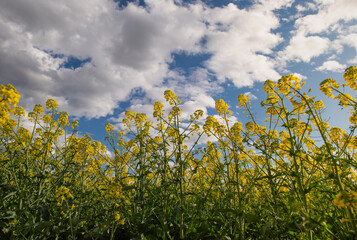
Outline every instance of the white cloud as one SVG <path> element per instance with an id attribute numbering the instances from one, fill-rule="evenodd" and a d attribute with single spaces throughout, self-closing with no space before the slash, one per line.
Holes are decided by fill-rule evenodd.
<path id="1" fill-rule="evenodd" d="M 222 82 L 229 78 L 237 87 L 246 86 L 251 86 L 254 81 L 264 81 L 269 78 L 274 79 L 280 77 L 273 67 L 275 67 L 273 59 L 265 55 L 272 53 L 272 49 L 283 39 L 277 34 L 273 34 L 271 31 L 279 26 L 279 19 L 270 11 L 263 7 L 264 5 L 258 5 L 247 10 L 240 10 L 234 4 L 230 4 L 223 8 L 209 9 L 206 19 L 210 19 L 209 32 L 207 36 L 207 50 L 214 55 L 207 61 L 206 66 L 215 72 L 218 79 Z"/>
<path id="2" fill-rule="evenodd" d="M 251 100 L 255 100 L 258 99 L 254 94 L 250 92 L 245 92 L 247 93 L 243 93 Z"/>
<path id="3" fill-rule="evenodd" d="M 154 101 L 162 96 L 163 91 L 169 88 L 201 108 L 212 107 L 212 100 L 209 96 L 220 90 L 219 84 L 213 81 L 207 70 L 197 69 L 191 77 L 185 77 L 168 68 L 168 64 L 172 61 L 171 54 L 175 52 L 194 54 L 204 51 L 213 55 L 204 65 L 222 82 L 229 78 L 236 86 L 251 86 L 253 82 L 279 78 L 274 61 L 268 54 L 273 54 L 272 49 L 283 40 L 278 34 L 273 34 L 272 30 L 279 26 L 279 19 L 274 15 L 273 10 L 290 5 L 292 0 L 267 0 L 259 1 L 246 10 L 240 10 L 233 4 L 218 8 L 209 8 L 202 3 L 178 5 L 174 1 L 156 0 L 146 0 L 146 8 L 130 3 L 123 9 L 118 9 L 113 1 L 105 0 L 72 1 L 68 0 L 60 1 L 35 0 L 31 2 L 20 0 L 0 2 L 0 80 L 5 83 L 10 82 L 23 94 L 25 107 L 29 108 L 37 103 L 44 103 L 47 98 L 55 98 L 62 108 L 74 116 L 98 117 L 113 113 L 119 102 L 128 100 L 132 89 L 141 88 L 149 100 Z M 81 59 L 90 59 L 91 61 L 76 69 L 61 68 L 69 55 Z M 207 41 L 204 50 L 199 44 L 204 36 Z M 169 79 L 167 84 L 163 85 L 165 79 Z M 62 54 L 62 58 L 53 54 Z"/>
<path id="4" fill-rule="evenodd" d="M 357 1 L 345 0 L 328 0 L 330 1 L 322 0 L 314 0 L 318 5 L 319 10 L 317 14 L 308 15 L 297 20 L 296 25 L 300 32 L 304 31 L 304 34 L 315 34 L 328 31 L 330 29 L 334 29 L 340 24 L 339 21 L 342 20 L 346 22 L 350 21 L 357 18 Z"/>
<path id="5" fill-rule="evenodd" d="M 312 11 L 317 10 L 317 7 L 315 3 L 311 2 L 304 2 L 306 3 L 296 5 L 296 9 L 299 13 L 307 11 Z"/>
<path id="6" fill-rule="evenodd" d="M 343 71 L 346 67 L 346 66 L 341 64 L 338 62 L 334 60 L 330 61 L 328 61 L 324 62 L 321 66 L 316 68 L 316 70 L 321 71 L 326 71 L 339 72 Z"/>
<path id="7" fill-rule="evenodd" d="M 330 42 L 328 38 L 316 36 L 310 36 L 308 37 L 300 34 L 293 37 L 290 41 L 288 46 L 283 51 L 279 53 L 279 58 L 283 61 L 295 61 L 299 62 L 300 61 L 308 62 L 314 57 L 316 57 L 324 53 L 328 50 Z"/>
<path id="8" fill-rule="evenodd" d="M 252 86 L 255 81 L 280 78 L 277 69 L 281 62 L 296 61 L 307 61 L 326 52 L 332 42 L 326 37 L 305 35 L 317 33 L 319 26 L 323 32 L 343 18 L 346 22 L 355 17 L 355 4 L 347 1 L 316 2 L 319 9 L 318 14 L 306 16 L 296 21 L 297 30 L 286 49 L 280 53 L 278 61 L 274 59 L 276 55 L 273 50 L 284 40 L 280 34 L 272 31 L 281 27 L 282 21 L 274 10 L 291 6 L 292 0 L 264 0 L 256 1 L 247 9 L 239 9 L 235 4 L 219 7 L 211 8 L 198 1 L 194 4 L 177 4 L 172 0 L 146 0 L 146 8 L 130 3 L 126 7 L 120 10 L 112 0 L 69 0 L 57 1 L 35 0 L 31 1 L 20 0 L 0 1 L 0 80 L 2 84 L 11 83 L 22 93 L 25 107 L 30 108 L 37 103 L 44 103 L 47 98 L 55 98 L 63 109 L 76 116 L 99 117 L 113 113 L 119 102 L 130 100 L 132 89 L 141 89 L 146 97 L 140 101 L 131 101 L 133 109 L 144 111 L 156 100 L 163 100 L 163 90 L 171 89 L 185 100 L 183 115 L 188 115 L 195 107 L 205 110 L 215 106 L 212 96 L 223 91 L 220 84 L 228 79 L 237 87 Z M 173 53 L 185 53 L 189 54 L 206 53 L 213 55 L 203 64 L 208 69 L 196 68 L 189 76 L 169 67 Z M 76 69 L 63 68 L 62 66 L 71 55 L 81 60 L 90 58 L 89 62 Z M 335 46 L 348 45 L 353 46 L 354 37 L 342 39 Z M 324 23 L 319 18 L 326 18 L 327 14 L 334 14 L 333 18 Z M 343 9 L 349 9 L 349 13 L 341 14 Z M 307 3 L 304 8 L 314 8 Z M 335 8 L 339 10 L 337 14 L 331 11 Z M 204 46 L 200 44 L 202 39 L 206 40 Z M 311 23 L 315 18 L 317 22 L 315 26 Z"/>
<path id="9" fill-rule="evenodd" d="M 354 48 L 355 53 L 357 53 L 357 33 L 350 33 L 340 38 L 338 41 L 341 44 L 346 45 L 350 47 Z M 357 62 L 357 56 L 354 57 L 356 58 L 349 60 L 349 63 L 356 64 Z"/>
<path id="10" fill-rule="evenodd" d="M 301 80 L 307 79 L 307 76 L 303 75 L 299 73 L 295 73 L 297 72 L 293 73 L 292 74 L 297 77 Z"/>
<path id="11" fill-rule="evenodd" d="M 169 72 L 166 86 L 153 86 L 145 92 L 140 92 L 140 97 L 138 98 L 132 95 L 128 109 L 138 113 L 145 113 L 150 121 L 156 122 L 152 115 L 154 102 L 159 101 L 165 105 L 164 110 L 168 113 L 171 107 L 166 101 L 164 97 L 164 91 L 170 89 L 182 100 L 182 104 L 178 105 L 181 109 L 181 114 L 180 119 L 186 121 L 190 119 L 190 115 L 194 113 L 197 109 L 203 110 L 203 120 L 207 117 L 208 108 L 215 108 L 215 100 L 211 97 L 222 92 L 224 89 L 215 82 L 211 80 L 212 76 L 206 69 L 198 68 L 187 77 L 182 76 L 175 72 Z M 119 128 L 121 127 L 121 123 L 125 113 L 121 113 L 118 117 L 112 117 L 109 121 Z"/>
<path id="12" fill-rule="evenodd" d="M 199 42 L 204 35 L 205 25 L 200 18 L 201 5 L 190 5 L 186 7 L 177 6 L 173 2 L 164 0 L 146 1 L 151 10 L 148 10 L 130 3 L 125 9 L 119 10 L 113 1 L 108 0 L 70 1 L 56 1 L 36 0 L 31 2 L 20 0 L 0 2 L 0 78 L 3 83 L 12 83 L 23 95 L 26 100 L 22 103 L 29 107 L 37 103 L 43 103 L 48 98 L 54 98 L 59 101 L 62 109 L 68 111 L 71 115 L 93 117 L 103 116 L 112 113 L 118 102 L 127 99 L 132 89 L 139 87 L 145 90 L 161 84 L 169 72 L 167 62 L 171 61 L 171 53 L 178 51 L 193 53 L 200 51 Z M 72 55 L 81 59 L 90 58 L 92 62 L 75 69 L 58 68 L 67 58 L 57 58 L 50 54 L 48 50 L 55 54 Z"/>
<path id="13" fill-rule="evenodd" d="M 262 10 L 263 11 L 270 11 L 282 8 L 287 8 L 291 6 L 294 1 L 295 0 L 257 0 L 256 2 L 261 4 L 259 4 L 253 5 L 253 8 Z"/>
<path id="14" fill-rule="evenodd" d="M 332 53 L 333 55 L 343 53 L 343 45 L 348 43 L 341 40 L 346 34 L 346 29 L 350 28 L 351 21 L 357 19 L 357 1 L 343 0 L 316 0 L 312 3 L 299 4 L 297 7 L 299 17 L 295 22 L 295 30 L 291 31 L 292 35 L 288 45 L 278 54 L 278 60 L 282 68 L 286 67 L 288 62 L 298 62 L 302 61 L 307 63 L 311 61 L 311 59 L 322 55 L 323 54 Z M 314 14 L 310 14 L 303 12 L 307 10 L 313 10 Z"/>

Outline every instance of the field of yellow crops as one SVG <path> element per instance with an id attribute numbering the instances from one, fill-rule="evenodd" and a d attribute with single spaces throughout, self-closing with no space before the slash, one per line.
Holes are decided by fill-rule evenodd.
<path id="1" fill-rule="evenodd" d="M 181 120 L 181 101 L 170 89 L 164 93 L 169 109 L 160 102 L 156 102 L 153 107 L 154 122 L 148 120 L 145 114 L 126 111 L 122 129 L 116 132 L 113 125 L 106 124 L 107 140 L 110 149 L 86 135 L 80 137 L 76 132 L 77 121 L 70 122 L 67 112 L 59 112 L 57 102 L 51 99 L 46 102 L 46 109 L 37 104 L 27 115 L 22 107 L 17 106 L 21 95 L 10 85 L 0 87 L 0 239 L 355 239 L 357 232 L 356 208 L 357 204 L 356 174 L 357 162 L 357 100 L 342 90 L 357 91 L 357 70 L 355 66 L 346 69 L 344 75 L 345 84 L 338 84 L 334 79 L 326 79 L 320 85 L 320 90 L 328 97 L 334 99 L 349 112 L 350 126 L 343 130 L 329 125 L 323 117 L 324 103 L 309 94 L 309 89 L 304 90 L 304 82 L 292 75 L 284 76 L 276 82 L 266 81 L 264 87 L 267 97 L 262 103 L 266 111 L 266 120 L 257 120 L 252 112 L 249 98 L 244 95 L 238 95 L 238 104 L 247 116 L 246 124 L 230 121 L 231 111 L 223 100 L 216 100 L 216 109 L 220 118 L 209 116 L 204 120 L 202 110 L 195 111 L 188 120 Z M 215 140 L 208 142 L 203 146 L 197 141 L 204 136 L 213 136 Z M 30 130 L 23 127 L 22 121 L 26 116 L 33 124 Z"/>

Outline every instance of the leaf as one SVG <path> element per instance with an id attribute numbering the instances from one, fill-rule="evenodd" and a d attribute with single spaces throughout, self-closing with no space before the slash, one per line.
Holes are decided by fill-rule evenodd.
<path id="1" fill-rule="evenodd" d="M 4 220 L 7 219 L 12 219 L 16 218 L 16 212 L 14 211 L 7 211 L 5 212 L 9 215 L 2 217 L 0 217 L 0 219 Z"/>
<path id="2" fill-rule="evenodd" d="M 12 192 L 6 195 L 3 199 L 4 200 L 16 194 L 18 192 L 14 191 L 16 192 Z"/>

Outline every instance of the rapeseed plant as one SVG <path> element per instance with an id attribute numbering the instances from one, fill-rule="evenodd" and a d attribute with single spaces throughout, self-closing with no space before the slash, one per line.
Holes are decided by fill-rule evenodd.
<path id="1" fill-rule="evenodd" d="M 45 108 L 37 104 L 27 116 L 34 126 L 30 129 L 22 128 L 22 120 L 26 115 L 24 109 L 17 105 L 21 95 L 10 85 L 0 87 L 0 194 L 2 201 L 0 208 L 0 237 L 6 239 L 32 238 L 55 239 L 136 239 L 296 239 L 356 239 L 356 208 L 357 204 L 356 179 L 357 138 L 355 131 L 357 122 L 356 101 L 353 96 L 340 90 L 348 86 L 350 91 L 357 91 L 357 67 L 348 67 L 343 76 L 346 83 L 340 84 L 331 78 L 322 81 L 320 90 L 349 112 L 350 129 L 342 129 L 329 125 L 323 118 L 324 103 L 303 90 L 304 82 L 292 75 L 284 76 L 276 82 L 267 80 L 263 86 L 268 97 L 262 102 L 266 116 L 264 120 L 255 119 L 249 98 L 245 95 L 239 95 L 237 101 L 241 111 L 248 115 L 245 123 L 230 121 L 231 112 L 228 105 L 221 99 L 216 101 L 217 117 L 209 116 L 202 122 L 203 110 L 196 110 L 185 120 L 181 115 L 181 101 L 171 89 L 163 92 L 168 108 L 162 102 L 156 102 L 153 107 L 154 122 L 149 121 L 145 114 L 126 111 L 122 129 L 117 130 L 110 122 L 104 127 L 108 135 L 105 139 L 111 147 L 112 157 L 108 156 L 106 146 L 86 135 L 78 136 L 76 131 L 77 121 L 71 122 L 67 113 L 58 111 L 59 106 L 55 100 L 49 98 Z M 213 141 L 198 146 L 198 141 L 202 135 L 214 137 Z M 186 144 L 189 138 L 197 139 L 193 146 Z"/>

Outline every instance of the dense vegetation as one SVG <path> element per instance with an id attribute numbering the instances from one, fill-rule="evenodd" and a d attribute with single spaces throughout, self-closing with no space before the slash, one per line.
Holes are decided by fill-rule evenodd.
<path id="1" fill-rule="evenodd" d="M 357 122 L 357 100 L 340 89 L 357 90 L 357 67 L 348 67 L 344 74 L 345 84 L 338 84 L 334 79 L 326 79 L 321 84 L 321 91 L 338 102 L 341 107 L 350 110 L 350 126 L 344 130 L 329 125 L 323 118 L 324 103 L 302 90 L 304 83 L 292 75 L 284 76 L 278 82 L 266 81 L 264 87 L 267 97 L 262 103 L 266 111 L 266 121 L 258 121 L 252 113 L 249 98 L 243 94 L 238 97 L 238 104 L 247 116 L 245 124 L 229 121 L 231 112 L 224 100 L 217 100 L 216 107 L 219 117 L 208 116 L 204 121 L 202 110 L 195 111 L 189 119 L 181 119 L 181 102 L 171 90 L 164 91 L 168 107 L 159 102 L 155 103 L 153 113 L 156 122 L 148 121 L 145 114 L 126 111 L 122 130 L 115 131 L 113 125 L 106 124 L 107 138 L 111 153 L 100 142 L 91 140 L 90 136 L 78 136 L 75 129 L 77 122 L 69 122 L 67 112 L 57 112 L 58 104 L 51 99 L 46 102 L 46 111 L 39 104 L 26 116 L 34 124 L 31 129 L 22 128 L 25 111 L 17 105 L 20 95 L 11 85 L 0 86 L 0 239 L 7 239 L 345 239 L 355 239 L 357 230 L 356 219 L 357 196 L 356 183 L 357 137 L 355 133 Z M 207 142 L 204 146 L 198 144 L 198 139 L 207 136 L 214 136 L 214 141 Z"/>

